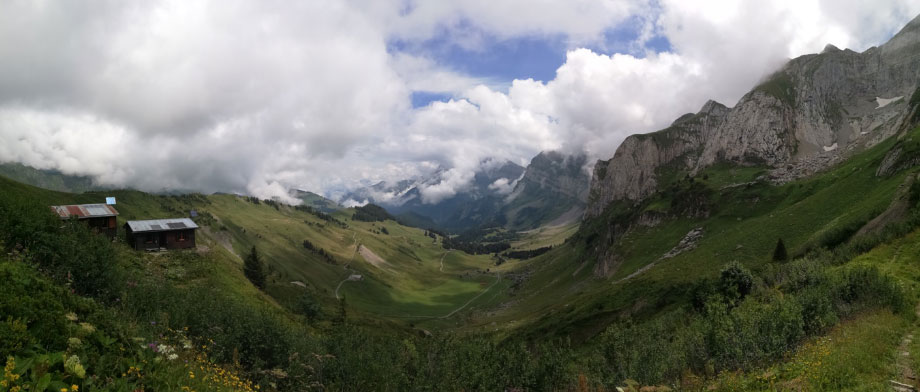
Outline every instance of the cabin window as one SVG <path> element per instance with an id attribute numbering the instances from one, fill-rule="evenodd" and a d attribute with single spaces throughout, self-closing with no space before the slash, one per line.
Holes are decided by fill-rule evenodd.
<path id="1" fill-rule="evenodd" d="M 149 244 L 154 243 L 154 241 L 155 237 L 151 235 L 147 235 L 146 237 L 145 235 L 145 243 Z"/>
<path id="2" fill-rule="evenodd" d="M 176 237 L 177 239 L 177 241 L 186 241 L 187 239 L 187 234 L 183 232 L 179 232 Z"/>

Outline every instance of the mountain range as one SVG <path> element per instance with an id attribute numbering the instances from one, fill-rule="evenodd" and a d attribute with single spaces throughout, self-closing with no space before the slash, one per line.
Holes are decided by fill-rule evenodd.
<path id="1" fill-rule="evenodd" d="M 381 205 L 395 215 L 417 223 L 450 230 L 463 230 L 484 226 L 500 226 L 516 229 L 532 229 L 544 224 L 563 224 L 575 222 L 581 217 L 585 207 L 589 177 L 585 167 L 588 158 L 583 154 L 569 155 L 554 151 L 542 152 L 533 158 L 526 168 L 509 161 L 486 164 L 474 176 L 469 184 L 454 195 L 440 200 L 430 201 L 423 197 L 424 188 L 440 185 L 447 170 L 439 170 L 427 177 L 403 180 L 392 184 L 381 182 L 349 192 L 340 199 L 340 204 L 371 203 Z"/>

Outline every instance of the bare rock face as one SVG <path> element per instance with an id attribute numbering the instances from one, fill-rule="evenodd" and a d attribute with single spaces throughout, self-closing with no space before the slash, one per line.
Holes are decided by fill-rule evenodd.
<path id="1" fill-rule="evenodd" d="M 586 171 L 587 156 L 582 153 L 571 155 L 553 151 L 544 151 L 534 157 L 526 168 L 523 175 L 517 182 L 512 191 L 505 199 L 505 203 L 501 212 L 506 220 L 508 227 L 519 229 L 530 229 L 545 224 L 563 224 L 577 220 L 583 213 L 586 203 L 590 177 Z"/>
<path id="2" fill-rule="evenodd" d="M 822 53 L 802 56 L 789 62 L 747 94 L 732 108 L 710 101 L 697 113 L 682 116 L 666 129 L 648 134 L 633 135 L 624 140 L 610 160 L 597 162 L 594 169 L 585 216 L 589 218 L 600 215 L 610 202 L 618 200 L 640 201 L 658 190 L 661 169 L 674 169 L 692 174 L 719 162 L 772 167 L 771 179 L 776 182 L 790 181 L 822 170 L 851 154 L 876 144 L 897 133 L 909 120 L 909 99 L 920 86 L 920 17 L 916 17 L 886 44 L 860 53 L 827 45 Z"/>
<path id="3" fill-rule="evenodd" d="M 587 185 L 588 179 L 583 169 L 587 161 L 587 156 L 583 154 L 573 155 L 567 155 L 554 151 L 543 151 L 532 159 L 519 183 L 522 187 L 528 184 L 532 187 L 539 188 L 549 192 L 557 193 L 566 197 L 584 202 L 586 198 Z"/>
<path id="4" fill-rule="evenodd" d="M 695 167 L 703 142 L 703 137 L 714 132 L 722 122 L 728 110 L 725 106 L 713 101 L 708 101 L 698 113 L 683 115 L 668 128 L 654 133 L 632 135 L 626 138 L 616 152 L 613 158 L 607 161 L 598 161 L 595 165 L 589 193 L 589 200 L 586 216 L 598 216 L 612 200 L 640 200 L 655 192 L 658 185 L 656 175 L 658 168 L 667 165 L 674 165 L 680 168 L 689 169 Z"/>

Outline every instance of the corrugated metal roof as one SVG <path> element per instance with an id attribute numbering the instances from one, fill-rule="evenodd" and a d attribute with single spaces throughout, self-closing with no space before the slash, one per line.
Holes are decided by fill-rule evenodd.
<path id="1" fill-rule="evenodd" d="M 127 223 L 132 232 L 149 232 L 174 230 L 191 229 L 197 229 L 198 227 L 190 218 L 174 218 L 172 219 L 142 220 L 143 221 L 128 221 Z"/>
<path id="2" fill-rule="evenodd" d="M 51 206 L 51 209 L 58 214 L 60 218 L 65 219 L 75 216 L 81 219 L 87 218 L 104 217 L 117 216 L 118 212 L 111 206 L 103 204 L 83 204 L 81 205 L 71 205 Z"/>

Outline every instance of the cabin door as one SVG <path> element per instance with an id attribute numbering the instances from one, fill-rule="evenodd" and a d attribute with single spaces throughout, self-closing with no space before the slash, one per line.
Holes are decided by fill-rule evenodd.
<path id="1" fill-rule="evenodd" d="M 159 234 L 159 240 L 158 242 L 160 247 L 166 247 L 167 241 L 167 234 L 166 232 L 162 232 L 160 233 Z"/>

